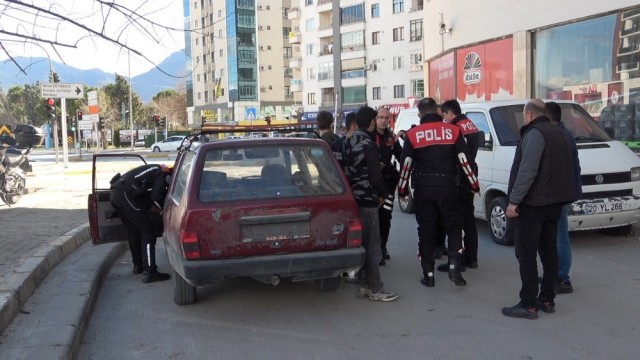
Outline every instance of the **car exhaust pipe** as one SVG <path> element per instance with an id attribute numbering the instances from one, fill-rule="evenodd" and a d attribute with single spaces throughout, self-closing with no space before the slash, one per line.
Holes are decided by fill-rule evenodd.
<path id="1" fill-rule="evenodd" d="M 272 276 L 270 280 L 271 284 L 275 287 L 279 285 L 280 281 L 281 280 L 279 276 L 274 276 L 276 275 Z"/>
<path id="2" fill-rule="evenodd" d="M 354 270 L 350 271 L 341 273 L 340 277 L 347 279 L 354 279 L 356 276 L 356 271 Z"/>

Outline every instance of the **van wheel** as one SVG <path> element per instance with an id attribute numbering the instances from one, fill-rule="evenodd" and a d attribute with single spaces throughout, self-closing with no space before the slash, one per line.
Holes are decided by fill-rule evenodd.
<path id="1" fill-rule="evenodd" d="M 160 148 L 157 146 L 155 147 L 154 147 L 152 151 L 155 152 L 160 152 Z"/>
<path id="2" fill-rule="evenodd" d="M 174 297 L 174 302 L 178 305 L 189 305 L 195 303 L 196 297 L 196 288 L 188 283 L 175 269 L 172 269 L 172 274 Z"/>
<path id="3" fill-rule="evenodd" d="M 488 222 L 489 228 L 493 241 L 498 244 L 507 246 L 514 244 L 514 235 L 512 227 L 506 215 L 506 209 L 508 205 L 506 197 L 498 197 L 490 202 L 488 217 Z"/>
<path id="4" fill-rule="evenodd" d="M 408 197 L 402 198 L 398 196 L 398 203 L 400 210 L 404 213 L 414 213 L 415 209 L 412 192 L 410 190 L 407 196 Z"/>
<path id="5" fill-rule="evenodd" d="M 337 290 L 339 286 L 341 281 L 341 277 L 333 277 L 335 278 L 330 278 L 314 279 L 314 284 L 316 289 L 320 291 L 333 291 Z"/>

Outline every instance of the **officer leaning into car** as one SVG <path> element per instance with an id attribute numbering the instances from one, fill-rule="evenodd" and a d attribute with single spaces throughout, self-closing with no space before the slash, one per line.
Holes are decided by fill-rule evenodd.
<path id="1" fill-rule="evenodd" d="M 120 217 L 126 229 L 133 263 L 133 274 L 143 273 L 143 283 L 169 280 L 169 274 L 161 273 L 157 271 L 155 252 L 156 237 L 162 235 L 162 220 L 161 216 L 171 174 L 171 169 L 165 165 L 147 164 L 135 168 L 123 174 L 118 173 L 111 179 L 110 202 Z"/>
<path id="2" fill-rule="evenodd" d="M 479 188 L 478 182 L 467 161 L 465 153 L 466 147 L 462 134 L 458 126 L 443 122 L 443 118 L 436 113 L 437 105 L 433 98 L 423 98 L 418 105 L 418 111 L 422 114 L 419 125 L 407 131 L 402 153 L 402 165 L 400 183 L 398 187 L 398 196 L 407 197 L 409 185 L 409 173 L 414 185 L 414 197 L 418 227 L 419 247 L 418 252 L 424 276 L 421 280 L 421 284 L 432 288 L 435 284 L 434 274 L 435 252 L 438 224 L 443 224 L 448 237 L 448 251 L 450 267 L 448 273 L 450 280 L 459 286 L 465 286 L 466 282 L 459 271 L 462 261 L 462 214 L 456 180 L 459 165 L 468 177 L 473 190 L 477 192 Z"/>

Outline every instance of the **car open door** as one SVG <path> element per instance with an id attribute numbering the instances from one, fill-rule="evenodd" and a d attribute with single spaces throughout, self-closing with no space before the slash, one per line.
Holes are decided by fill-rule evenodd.
<path id="1" fill-rule="evenodd" d="M 90 236 L 93 244 L 96 245 L 107 243 L 125 241 L 127 240 L 127 232 L 120 218 L 110 203 L 110 180 L 118 173 L 122 174 L 136 167 L 146 164 L 145 160 L 141 155 L 133 154 L 93 154 L 92 179 L 92 190 L 88 197 L 88 213 L 90 225 Z"/>

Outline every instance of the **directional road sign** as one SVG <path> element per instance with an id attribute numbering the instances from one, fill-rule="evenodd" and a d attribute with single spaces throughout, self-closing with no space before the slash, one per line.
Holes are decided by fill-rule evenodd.
<path id="1" fill-rule="evenodd" d="M 77 122 L 80 130 L 92 130 L 94 122 L 85 120 L 81 120 Z"/>
<path id="2" fill-rule="evenodd" d="M 41 97 L 46 98 L 61 98 L 76 99 L 80 99 L 84 98 L 84 84 L 58 83 L 41 83 Z"/>
<path id="3" fill-rule="evenodd" d="M 88 121 L 93 123 L 97 123 L 99 120 L 99 114 L 84 114 L 83 116 L 83 120 L 81 121 Z"/>

